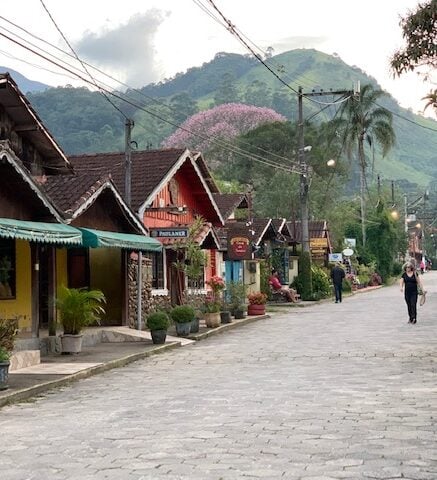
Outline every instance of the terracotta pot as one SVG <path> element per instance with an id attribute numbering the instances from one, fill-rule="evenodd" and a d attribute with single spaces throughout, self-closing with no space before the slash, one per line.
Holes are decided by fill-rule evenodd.
<path id="1" fill-rule="evenodd" d="M 265 313 L 265 304 L 249 304 L 248 307 L 248 314 L 249 316 L 260 315 L 264 315 Z"/>
<path id="2" fill-rule="evenodd" d="M 205 317 L 206 326 L 209 328 L 215 328 L 219 326 L 221 321 L 220 312 L 216 312 L 218 313 L 205 313 L 204 317 Z"/>

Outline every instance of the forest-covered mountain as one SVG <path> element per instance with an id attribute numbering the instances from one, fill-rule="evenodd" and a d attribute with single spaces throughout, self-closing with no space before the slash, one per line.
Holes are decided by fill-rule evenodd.
<path id="1" fill-rule="evenodd" d="M 297 114 L 297 102 L 295 93 L 280 82 L 252 57 L 236 54 L 218 53 L 213 60 L 157 84 L 150 84 L 137 91 L 130 90 L 121 94 L 129 99 L 130 104 L 113 99 L 124 113 L 136 122 L 132 135 L 140 148 L 158 148 L 164 138 L 171 134 L 187 117 L 200 110 L 224 103 L 237 102 L 270 107 L 295 122 Z M 124 144 L 124 118 L 98 92 L 90 92 L 87 88 L 51 88 L 46 91 L 28 94 L 30 100 L 47 126 L 68 154 L 121 150 Z M 414 123 L 437 130 L 437 122 L 426 119 L 400 107 L 390 95 L 380 102 L 394 113 L 394 125 L 397 137 L 396 146 L 386 159 L 375 153 L 375 168 L 387 178 L 404 179 L 424 186 L 437 178 L 437 132 L 422 128 Z M 337 56 L 328 55 L 311 49 L 299 49 L 280 54 L 268 60 L 282 78 L 296 89 L 300 84 L 306 92 L 315 89 L 352 89 L 354 82 L 377 84 L 376 80 L 357 67 L 348 65 Z M 304 106 L 304 117 L 308 119 L 314 115 L 314 121 L 330 120 L 335 114 L 335 106 L 327 107 L 320 113 L 321 105 L 307 101 Z"/>

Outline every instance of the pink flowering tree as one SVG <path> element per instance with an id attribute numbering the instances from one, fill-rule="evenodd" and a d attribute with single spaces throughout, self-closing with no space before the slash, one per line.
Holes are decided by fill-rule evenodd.
<path id="1" fill-rule="evenodd" d="M 246 133 L 263 124 L 275 122 L 285 122 L 286 118 L 273 110 L 268 108 L 241 104 L 237 103 L 229 103 L 220 105 L 211 109 L 197 113 L 188 118 L 173 134 L 163 141 L 162 146 L 167 148 L 176 147 L 185 147 L 205 153 L 215 151 L 220 148 L 220 141 L 229 142 L 236 137 Z"/>

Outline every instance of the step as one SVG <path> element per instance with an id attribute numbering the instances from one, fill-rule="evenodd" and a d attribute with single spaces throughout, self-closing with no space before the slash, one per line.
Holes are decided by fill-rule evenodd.
<path id="1" fill-rule="evenodd" d="M 40 355 L 40 350 L 21 350 L 13 353 L 10 359 L 10 364 L 9 371 L 12 372 L 24 368 L 40 364 L 41 360 Z"/>

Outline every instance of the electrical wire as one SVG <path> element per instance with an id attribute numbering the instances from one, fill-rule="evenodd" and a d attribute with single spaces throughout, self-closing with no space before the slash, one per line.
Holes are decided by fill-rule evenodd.
<path id="1" fill-rule="evenodd" d="M 170 111 L 174 110 L 168 105 L 144 94 L 139 90 L 135 89 L 111 76 L 91 65 L 83 61 L 88 67 L 92 68 L 110 78 L 149 99 L 163 106 L 167 107 Z M 77 68 L 62 59 L 52 54 L 32 43 L 27 41 L 27 40 L 4 27 L 1 27 L 9 33 L 16 36 L 21 40 L 28 43 L 34 47 L 56 59 L 57 61 L 65 64 L 72 68 L 76 69 Z M 0 19 L 6 20 L 9 23 L 35 38 L 40 40 L 72 58 L 73 56 L 67 52 L 34 35 L 28 31 L 1 16 Z M 260 147 L 254 147 L 258 150 L 269 154 L 274 157 L 289 163 L 289 159 L 272 152 L 270 152 Z M 179 125 L 175 125 L 174 123 L 170 122 L 163 117 L 157 117 L 162 121 L 171 125 L 176 128 L 183 128 Z M 207 141 L 208 137 L 201 136 L 185 128 L 186 132 L 203 139 Z M 120 92 L 118 94 L 124 97 L 131 98 L 127 95 Z M 148 110 L 144 110 L 149 114 L 153 116 L 155 114 Z M 110 88 L 108 84 L 101 82 L 100 83 L 106 87 Z M 146 128 L 146 127 L 137 121 L 137 124 Z M 249 142 L 241 141 L 245 144 L 250 145 Z M 211 136 L 211 138 L 219 138 L 217 137 Z M 228 142 L 220 141 L 225 144 Z M 73 74 L 77 77 L 76 73 Z M 234 146 L 233 146 L 235 148 L 239 148 Z"/>
<path id="2" fill-rule="evenodd" d="M 44 0 L 40 0 L 40 2 L 50 19 L 61 36 L 74 55 L 77 60 L 79 61 L 83 68 L 90 78 L 95 86 L 99 91 L 104 98 L 127 120 L 128 118 L 121 109 L 116 106 L 99 86 L 98 86 L 96 81 L 89 71 L 84 63 L 77 54 L 75 50 L 70 43 L 54 19 L 44 2 Z"/>

